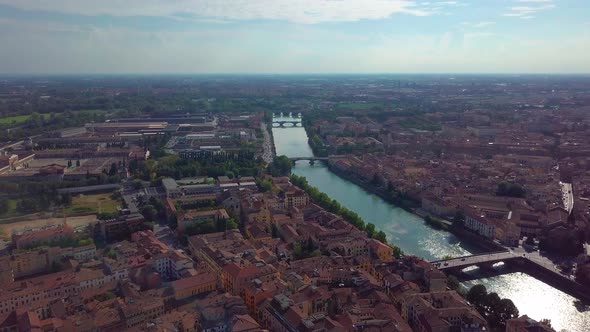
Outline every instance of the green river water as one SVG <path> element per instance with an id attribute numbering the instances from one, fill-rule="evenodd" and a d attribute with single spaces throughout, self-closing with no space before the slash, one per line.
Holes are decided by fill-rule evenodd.
<path id="1" fill-rule="evenodd" d="M 428 260 L 440 259 L 448 254 L 455 257 L 479 252 L 475 248 L 463 243 L 452 234 L 442 231 L 435 230 L 427 226 L 421 218 L 391 204 L 377 196 L 367 192 L 360 187 L 334 174 L 321 162 L 311 165 L 306 161 L 299 161 L 293 169 L 293 173 L 307 178 L 308 182 L 356 213 L 366 221 L 375 224 L 377 229 L 382 230 L 387 234 L 388 241 L 398 246 L 406 253 L 422 257 Z M 538 320 L 545 318 L 551 319 L 553 327 L 558 331 L 563 329 L 573 332 L 590 332 L 590 312 L 580 312 L 574 304 L 575 299 L 568 295 L 525 274 L 514 273 L 477 281 L 485 284 L 489 291 L 496 291 L 501 297 L 510 298 L 518 308 L 521 313 Z M 272 128 L 277 155 L 286 155 L 290 157 L 303 157 L 314 156 L 307 142 L 307 136 L 304 128 Z M 469 287 L 472 283 L 464 285 Z"/>

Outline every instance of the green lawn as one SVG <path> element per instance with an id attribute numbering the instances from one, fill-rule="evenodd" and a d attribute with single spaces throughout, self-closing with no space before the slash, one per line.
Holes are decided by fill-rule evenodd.
<path id="1" fill-rule="evenodd" d="M 8 207 L 6 211 L 1 211 L 1 217 L 6 218 L 8 218 L 16 216 L 20 214 L 16 210 L 17 202 L 18 201 L 13 199 L 9 199 L 7 200 L 8 204 Z"/>
<path id="2" fill-rule="evenodd" d="M 31 117 L 29 116 L 31 115 L 22 115 L 20 116 L 14 116 L 2 118 L 0 118 L 0 124 L 12 124 L 16 125 L 24 122 Z"/>
<path id="3" fill-rule="evenodd" d="M 102 213 L 115 213 L 120 205 L 120 202 L 112 199 L 110 194 L 98 194 L 96 195 L 82 195 L 76 196 L 72 198 L 72 204 L 65 209 L 68 214 L 87 213 L 99 213 L 99 206 Z"/>
<path id="4" fill-rule="evenodd" d="M 0 118 L 0 125 L 18 125 L 23 123 L 28 120 L 31 116 L 32 115 L 18 115 L 20 116 L 15 116 Z M 47 119 L 50 117 L 50 114 L 42 114 L 43 117 Z"/>
<path id="5" fill-rule="evenodd" d="M 32 116 L 30 115 L 21 115 L 17 116 L 12 116 L 8 117 L 0 118 L 0 125 L 18 125 L 22 124 L 26 121 Z M 107 110 L 95 109 L 87 109 L 89 110 L 84 110 L 74 111 L 75 113 L 96 114 L 107 113 L 108 111 Z M 50 114 L 40 114 L 46 119 L 50 118 Z M 62 113 L 54 113 L 58 115 Z"/>

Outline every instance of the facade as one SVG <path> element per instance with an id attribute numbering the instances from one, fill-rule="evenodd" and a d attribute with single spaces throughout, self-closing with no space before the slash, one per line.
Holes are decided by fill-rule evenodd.
<path id="1" fill-rule="evenodd" d="M 228 220 L 229 216 L 225 209 L 217 209 L 219 210 L 199 211 L 188 211 L 181 214 L 177 216 L 178 230 L 180 232 L 184 232 L 191 226 L 203 223 L 213 222 L 217 222 L 221 220 Z"/>
<path id="2" fill-rule="evenodd" d="M 486 238 L 490 239 L 494 239 L 496 234 L 496 228 L 494 224 L 489 221 L 484 218 L 486 217 L 479 216 L 475 213 L 467 212 L 465 215 L 465 221 L 464 226 L 470 230 L 479 234 Z"/>
<path id="3" fill-rule="evenodd" d="M 459 330 L 464 330 L 481 332 L 488 331 L 489 329 L 485 320 L 475 309 L 471 307 L 454 291 L 439 292 L 414 294 L 407 297 L 402 304 L 401 315 L 415 331 L 426 331 L 449 332 Z"/>
<path id="4" fill-rule="evenodd" d="M 194 296 L 213 291 L 216 289 L 217 279 L 215 275 L 211 273 L 204 273 L 191 277 L 178 280 L 172 282 L 172 287 L 174 292 L 174 296 L 176 300 L 182 300 Z"/>
<path id="5" fill-rule="evenodd" d="M 74 235 L 74 230 L 66 224 L 39 230 L 29 231 L 19 234 L 12 235 L 12 241 L 17 249 L 23 249 L 30 248 L 54 242 L 58 242 L 63 240 L 72 239 Z"/>

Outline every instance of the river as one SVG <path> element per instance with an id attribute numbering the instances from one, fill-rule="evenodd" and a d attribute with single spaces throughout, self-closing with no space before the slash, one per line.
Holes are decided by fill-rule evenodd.
<path id="1" fill-rule="evenodd" d="M 306 161 L 298 161 L 293 169 L 293 173 L 307 178 L 308 182 L 356 213 L 366 221 L 375 224 L 376 228 L 385 232 L 389 242 L 398 246 L 406 253 L 422 257 L 428 260 L 440 259 L 447 255 L 455 257 L 479 252 L 476 248 L 460 241 L 454 235 L 427 227 L 421 218 L 389 203 L 377 196 L 367 192 L 358 186 L 334 174 L 322 162 L 311 165 Z M 581 312 L 577 310 L 572 297 L 523 273 L 514 273 L 493 278 L 478 280 L 491 291 L 497 292 L 501 298 L 510 298 L 518 308 L 521 315 L 525 314 L 536 320 L 551 319 L 552 326 L 557 332 L 563 329 L 573 332 L 590 332 L 590 312 Z M 300 128 L 276 128 L 272 130 L 277 155 L 286 155 L 290 157 L 303 157 L 314 156 L 307 142 L 307 136 L 304 129 Z M 474 283 L 464 285 L 468 287 Z"/>

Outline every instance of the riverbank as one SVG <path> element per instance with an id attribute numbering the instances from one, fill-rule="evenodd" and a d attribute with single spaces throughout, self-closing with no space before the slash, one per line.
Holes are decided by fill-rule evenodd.
<path id="1" fill-rule="evenodd" d="M 271 163 L 276 155 L 276 150 L 274 142 L 274 137 L 271 133 L 272 129 L 272 125 L 270 126 L 270 130 L 268 124 L 262 121 L 261 126 L 261 130 L 263 134 L 264 143 L 263 144 L 263 150 L 262 159 L 267 163 Z"/>
<path id="2" fill-rule="evenodd" d="M 387 202 L 379 196 L 371 194 L 360 186 L 330 171 L 326 163 L 321 162 L 314 165 L 301 161 L 291 170 L 296 175 L 306 177 L 309 183 L 356 213 L 367 222 L 375 224 L 377 230 L 381 230 L 386 233 L 388 241 L 400 247 L 406 254 L 421 257 L 431 261 L 440 260 L 446 257 L 460 257 L 481 253 L 480 247 L 471 246 L 472 241 L 462 240 L 451 233 L 428 226 L 423 219 L 416 215 Z M 476 284 L 484 284 L 489 292 L 495 292 L 502 298 L 510 298 L 521 312 L 536 320 L 550 318 L 553 326 L 558 330 L 567 328 L 568 332 L 586 331 L 585 327 L 590 318 L 590 312 L 584 312 L 587 308 L 573 304 L 578 302 L 575 298 L 525 273 L 509 273 L 499 276 L 485 276 L 481 279 L 463 282 L 464 287 L 469 288 Z M 305 130 L 300 128 L 274 128 L 272 131 L 278 155 L 285 155 L 289 157 L 309 157 L 314 155 L 309 145 Z"/>
<path id="3" fill-rule="evenodd" d="M 504 251 L 508 249 L 501 245 L 463 228 L 453 227 L 442 228 L 442 230 L 453 234 L 462 241 L 468 242 L 472 246 L 486 252 Z M 388 193 L 366 182 L 351 174 L 336 167 L 329 161 L 327 162 L 328 168 L 331 172 L 348 181 L 353 183 L 369 193 L 378 196 L 387 202 L 396 205 L 391 200 Z M 418 213 L 416 208 L 407 206 L 397 206 L 403 209 L 422 218 L 425 218 Z M 425 223 L 430 227 L 434 227 L 431 223 Z"/>

